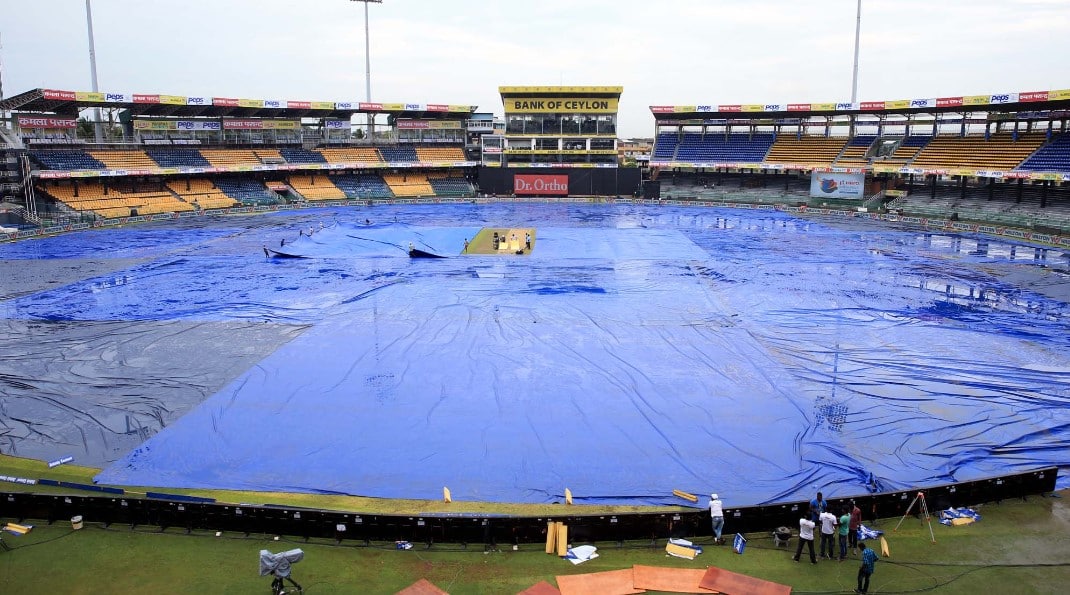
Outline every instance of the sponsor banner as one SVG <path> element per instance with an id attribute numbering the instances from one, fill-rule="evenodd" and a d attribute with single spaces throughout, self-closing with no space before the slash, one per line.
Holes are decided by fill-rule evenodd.
<path id="1" fill-rule="evenodd" d="M 229 107 L 239 107 L 239 100 L 235 98 L 229 98 L 213 97 L 211 100 L 211 104 L 214 106 Z"/>
<path id="2" fill-rule="evenodd" d="M 519 195 L 529 195 L 544 194 L 564 196 L 568 195 L 568 175 L 530 175 L 514 174 L 514 194 Z"/>
<path id="3" fill-rule="evenodd" d="M 172 131 L 176 130 L 191 131 L 217 131 L 222 128 L 221 123 L 217 121 L 165 120 L 134 120 L 134 130 L 155 130 Z"/>
<path id="4" fill-rule="evenodd" d="M 104 93 L 104 101 L 111 103 L 127 103 L 131 102 L 132 98 L 129 94 L 121 93 Z"/>
<path id="5" fill-rule="evenodd" d="M 70 118 L 38 117 L 29 117 L 20 115 L 17 120 L 19 128 L 44 129 L 58 129 L 56 128 L 71 129 L 76 128 L 77 124 L 76 119 Z"/>
<path id="6" fill-rule="evenodd" d="M 698 111 L 712 111 L 714 107 L 710 106 L 699 106 L 690 105 L 686 106 L 674 106 L 674 111 L 678 113 L 692 113 Z M 702 108 L 701 110 L 698 108 Z"/>
<path id="7" fill-rule="evenodd" d="M 994 94 L 989 97 L 989 104 L 1005 104 L 1018 102 L 1018 93 L 1004 93 L 1002 94 Z"/>
<path id="8" fill-rule="evenodd" d="M 236 104 L 240 107 L 253 108 L 263 108 L 263 100 L 255 99 L 238 99 Z"/>
<path id="9" fill-rule="evenodd" d="M 836 103 L 816 103 L 810 105 L 813 111 L 836 111 Z"/>
<path id="10" fill-rule="evenodd" d="M 156 94 L 133 94 L 133 102 L 135 103 L 160 104 L 160 96 Z"/>
<path id="11" fill-rule="evenodd" d="M 1024 102 L 1028 102 L 1049 101 L 1049 91 L 1036 91 L 1034 92 L 1028 92 L 1018 93 L 1019 101 Z"/>
<path id="12" fill-rule="evenodd" d="M 962 99 L 962 105 L 969 106 L 988 105 L 990 100 L 990 95 L 975 95 L 973 96 L 964 96 Z"/>
<path id="13" fill-rule="evenodd" d="M 346 121 L 340 120 L 327 120 L 325 123 L 325 127 L 328 129 L 346 129 L 350 128 L 351 122 L 347 120 Z"/>
<path id="14" fill-rule="evenodd" d="M 560 113 L 564 112 L 575 113 L 617 113 L 618 100 L 614 98 L 586 98 L 548 97 L 546 98 L 503 98 L 506 113 Z"/>
<path id="15" fill-rule="evenodd" d="M 860 106 L 860 110 L 865 111 L 870 111 L 881 110 L 885 109 L 885 102 L 881 101 L 872 101 L 868 102 L 861 102 Z"/>
<path id="16" fill-rule="evenodd" d="M 289 109 L 311 109 L 311 101 L 287 101 L 285 106 Z"/>
<path id="17" fill-rule="evenodd" d="M 334 102 L 317 101 L 313 101 L 311 104 L 311 109 L 318 110 L 334 110 Z"/>
<path id="18" fill-rule="evenodd" d="M 187 105 L 187 99 L 185 96 L 167 95 L 159 95 L 159 103 L 169 105 Z"/>
<path id="19" fill-rule="evenodd" d="M 1057 90 L 1049 91 L 1049 100 L 1059 100 L 1070 99 L 1070 89 L 1065 89 L 1063 90 Z"/>
<path id="20" fill-rule="evenodd" d="M 359 110 L 364 111 L 384 111 L 384 105 L 380 103 L 372 103 L 360 102 L 357 104 Z"/>
<path id="21" fill-rule="evenodd" d="M 405 111 L 425 111 L 423 104 L 419 104 L 405 103 Z"/>
<path id="22" fill-rule="evenodd" d="M 937 107 L 937 98 L 928 98 L 926 99 L 911 99 L 909 107 L 914 108 L 930 108 Z"/>
<path id="23" fill-rule="evenodd" d="M 885 109 L 905 109 L 910 107 L 910 100 L 894 100 L 890 101 L 885 101 Z"/>
<path id="24" fill-rule="evenodd" d="M 727 105 L 717 105 L 714 111 L 721 112 L 742 112 L 742 105 L 738 104 L 729 104 Z"/>
<path id="25" fill-rule="evenodd" d="M 448 105 L 447 112 L 460 112 L 467 113 L 473 111 L 472 106 L 462 105 L 452 105 Z"/>
<path id="26" fill-rule="evenodd" d="M 208 106 L 212 105 L 210 98 L 200 97 L 186 97 L 186 105 L 201 106 Z"/>
<path id="27" fill-rule="evenodd" d="M 267 99 L 263 101 L 263 108 L 281 109 L 285 104 L 282 100 Z"/>
<path id="28" fill-rule="evenodd" d="M 105 102 L 105 97 L 104 93 L 96 92 L 76 92 L 75 95 L 77 101 L 97 102 Z"/>
<path id="29" fill-rule="evenodd" d="M 461 121 L 453 120 L 420 120 L 409 119 L 405 120 L 397 120 L 397 129 L 459 129 L 463 127 Z"/>
<path id="30" fill-rule="evenodd" d="M 798 103 L 789 103 L 787 107 L 787 111 L 811 111 L 811 104 L 807 103 L 806 104 Z"/>
<path id="31" fill-rule="evenodd" d="M 814 197 L 858 199 L 864 198 L 864 183 L 865 175 L 861 173 L 820 173 L 814 172 L 811 177 L 810 196 Z"/>
<path id="32" fill-rule="evenodd" d="M 257 120 L 236 119 L 232 120 L 223 120 L 223 128 L 228 130 L 253 129 L 285 129 L 292 130 L 300 128 L 300 122 L 296 120 Z"/>
<path id="33" fill-rule="evenodd" d="M 786 111 L 786 106 L 782 104 L 764 104 L 764 111 L 769 112 L 775 112 Z"/>
<path id="34" fill-rule="evenodd" d="M 907 191 L 903 190 L 885 190 L 885 196 L 890 197 L 903 197 L 907 196 Z"/>
<path id="35" fill-rule="evenodd" d="M 72 91 L 46 89 L 42 91 L 44 99 L 53 100 L 57 100 L 72 101 L 77 99 L 76 93 Z"/>
<path id="36" fill-rule="evenodd" d="M 859 108 L 859 104 L 857 103 L 846 102 L 836 103 L 836 110 L 841 111 L 857 111 Z"/>
<path id="37" fill-rule="evenodd" d="M 660 106 L 648 106 L 652 113 L 674 113 L 675 111 L 674 106 L 664 106 L 658 105 Z"/>
<path id="38" fill-rule="evenodd" d="M 1031 173 L 1029 178 L 1036 180 L 1049 180 L 1060 181 L 1070 179 L 1070 174 L 1063 174 L 1057 173 L 1046 172 L 1042 173 Z"/>
<path id="39" fill-rule="evenodd" d="M 357 102 L 335 102 L 335 110 L 350 110 L 355 109 L 354 105 L 357 105 Z"/>
<path id="40" fill-rule="evenodd" d="M 382 106 L 382 111 L 405 111 L 405 104 L 401 103 L 384 103 L 380 105 Z"/>
<path id="41" fill-rule="evenodd" d="M 964 97 L 951 97 L 937 98 L 937 107 L 958 107 L 963 105 L 964 101 Z"/>
<path id="42" fill-rule="evenodd" d="M 426 111 L 447 112 L 449 111 L 449 106 L 444 104 L 426 104 Z"/>

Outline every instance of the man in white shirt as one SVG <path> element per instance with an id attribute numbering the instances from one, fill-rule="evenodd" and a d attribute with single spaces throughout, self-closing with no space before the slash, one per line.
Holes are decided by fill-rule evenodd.
<path id="1" fill-rule="evenodd" d="M 820 555 L 824 558 L 831 560 L 834 556 L 835 535 L 838 522 L 838 518 L 827 510 L 819 514 L 819 521 L 821 525 L 821 534 Z"/>
<path id="2" fill-rule="evenodd" d="M 814 531 L 816 524 L 811 519 L 811 513 L 806 513 L 800 520 L 799 542 L 793 560 L 799 562 L 804 544 L 808 547 L 810 558 L 812 564 L 817 564 L 814 548 Z"/>
<path id="3" fill-rule="evenodd" d="M 723 504 L 716 493 L 712 493 L 709 505 L 711 516 L 712 527 L 715 544 L 724 544 L 721 536 L 724 523 L 723 510 Z"/>

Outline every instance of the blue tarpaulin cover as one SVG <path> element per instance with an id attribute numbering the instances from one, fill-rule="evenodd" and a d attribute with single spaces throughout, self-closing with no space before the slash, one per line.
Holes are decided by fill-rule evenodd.
<path id="1" fill-rule="evenodd" d="M 0 375 L 11 389 L 0 394 L 0 452 L 39 456 L 72 452 L 106 466 L 96 481 L 117 485 L 283 491 L 437 499 L 446 485 L 458 501 L 559 502 L 567 486 L 578 503 L 682 504 L 671 492 L 719 493 L 729 506 L 809 499 L 820 488 L 829 498 L 927 486 L 1058 465 L 1063 488 L 1070 459 L 1070 314 L 1066 255 L 1057 250 L 851 219 L 808 220 L 775 211 L 634 206 L 517 204 L 381 206 L 371 210 L 328 209 L 86 232 L 0 246 L 3 266 L 22 269 L 0 308 L 11 338 L 0 340 Z M 459 254 L 482 227 L 537 229 L 534 249 L 522 256 Z M 409 259 L 408 243 L 447 259 Z M 52 337 L 49 349 L 25 350 L 37 337 Z M 304 258 L 265 258 L 264 247 Z M 48 283 L 31 274 L 34 267 L 61 282 Z"/>

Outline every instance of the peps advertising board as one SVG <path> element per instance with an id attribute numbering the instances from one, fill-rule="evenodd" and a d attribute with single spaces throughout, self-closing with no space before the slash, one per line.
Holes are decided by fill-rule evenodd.
<path id="1" fill-rule="evenodd" d="M 850 199 L 864 199 L 865 173 L 857 173 L 813 172 L 811 179 L 810 196 L 815 197 Z"/>

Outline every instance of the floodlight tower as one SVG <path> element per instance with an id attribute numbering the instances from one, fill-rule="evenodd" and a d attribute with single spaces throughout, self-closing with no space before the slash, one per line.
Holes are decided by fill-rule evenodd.
<path id="1" fill-rule="evenodd" d="M 862 0 L 857 0 L 856 21 L 856 26 L 854 52 L 853 72 L 852 81 L 851 104 L 856 103 L 857 98 L 858 67 L 860 43 L 861 11 Z"/>
<path id="2" fill-rule="evenodd" d="M 95 94 L 99 91 L 98 86 L 93 29 L 91 7 L 91 0 L 86 0 L 86 13 L 88 34 L 89 50 L 89 55 L 91 70 L 91 78 L 92 90 Z M 94 125 L 95 137 L 95 142 L 98 144 L 102 143 L 101 114 L 100 107 L 94 109 L 95 119 Z"/>
<path id="3" fill-rule="evenodd" d="M 382 0 L 351 0 L 351 1 L 364 3 L 365 46 L 366 70 L 366 102 L 371 103 L 370 54 L 369 17 L 369 3 L 382 3 Z M 373 114 L 369 113 L 367 126 L 368 130 L 368 140 L 370 140 L 373 130 Z"/>

